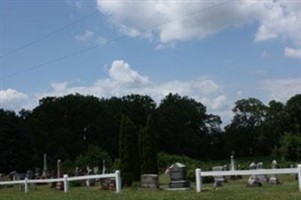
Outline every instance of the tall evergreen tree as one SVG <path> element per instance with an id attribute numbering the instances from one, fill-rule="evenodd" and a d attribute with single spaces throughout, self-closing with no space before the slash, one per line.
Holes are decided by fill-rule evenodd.
<path id="1" fill-rule="evenodd" d="M 151 174 L 156 174 L 158 173 L 157 154 L 156 144 L 153 126 L 154 126 L 154 124 L 151 115 L 149 115 L 147 119 L 146 126 L 140 129 L 139 140 L 139 145 L 141 164 L 141 174 L 148 174 L 153 173 Z"/>
<path id="2" fill-rule="evenodd" d="M 135 131 L 135 127 L 133 123 L 128 117 L 124 116 L 123 116 L 121 120 L 120 128 L 119 141 L 119 149 L 120 163 L 120 167 L 122 179 L 123 184 L 129 186 L 131 185 L 133 181 L 138 180 L 139 180 L 140 173 L 140 169 L 138 145 L 138 139 L 137 134 Z"/>

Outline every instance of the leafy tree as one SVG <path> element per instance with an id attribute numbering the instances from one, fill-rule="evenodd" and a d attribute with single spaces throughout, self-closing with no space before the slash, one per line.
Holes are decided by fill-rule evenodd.
<path id="1" fill-rule="evenodd" d="M 36 107 L 28 117 L 28 120 L 32 144 L 35 148 L 35 157 L 38 158 L 35 162 L 35 166 L 40 166 L 42 162 L 43 153 L 47 153 L 50 167 L 55 165 L 57 159 L 66 160 L 74 160 L 76 156 L 86 151 L 89 145 L 101 145 L 102 137 L 100 137 L 101 130 L 102 125 L 107 122 L 99 120 L 99 116 L 103 116 L 105 119 L 103 104 L 98 98 L 90 96 L 84 96 L 77 94 L 75 95 L 69 95 L 62 97 L 47 97 L 40 100 L 40 104 Z"/>
<path id="2" fill-rule="evenodd" d="M 141 174 L 157 174 L 158 172 L 157 150 L 156 145 L 154 129 L 154 123 L 151 116 L 149 114 L 147 121 L 146 126 L 140 129 L 139 140 L 139 145 L 141 164 Z"/>
<path id="3" fill-rule="evenodd" d="M 301 136 L 290 134 L 286 134 L 282 137 L 280 147 L 280 154 L 281 154 L 283 159 L 287 161 L 291 161 L 298 162 L 301 160 Z"/>
<path id="4" fill-rule="evenodd" d="M 118 157 L 118 148 L 116 148 L 118 141 L 118 136 L 121 119 L 123 115 L 128 116 L 135 125 L 136 132 L 138 132 L 140 127 L 144 126 L 147 120 L 147 116 L 155 111 L 156 104 L 149 96 L 143 95 L 131 94 L 121 98 L 113 97 L 104 101 L 105 107 L 105 114 L 106 118 L 104 120 L 103 116 L 99 121 L 103 123 L 102 128 L 103 128 L 101 136 L 103 136 L 102 143 L 102 147 L 108 151 L 112 155 L 113 159 Z"/>
<path id="5" fill-rule="evenodd" d="M 288 126 L 290 130 L 288 130 L 292 133 L 295 133 L 301 135 L 301 94 L 297 94 L 289 99 L 286 104 L 285 109 L 288 115 Z"/>
<path id="6" fill-rule="evenodd" d="M 17 116 L 14 111 L 5 111 L 2 109 L 0 109 L 0 139 L 1 143 L 0 148 L 0 171 L 3 173 L 8 173 L 11 171 L 16 170 L 20 172 L 24 172 L 31 167 L 31 159 L 32 153 L 31 144 L 27 133 L 24 128 L 25 126 L 22 119 Z"/>
<path id="7" fill-rule="evenodd" d="M 265 155 L 270 155 L 275 147 L 279 146 L 281 138 L 287 130 L 288 119 L 287 118 L 287 113 L 285 112 L 284 105 L 285 104 L 273 100 L 269 102 L 265 119 L 258 131 L 259 131 L 259 144 L 261 144 L 260 148 Z"/>
<path id="8" fill-rule="evenodd" d="M 147 120 L 148 115 L 153 113 L 155 111 L 156 105 L 152 98 L 148 97 L 150 96 L 142 95 L 133 94 L 122 97 L 123 110 L 122 111 L 123 115 L 125 115 L 129 117 L 136 126 L 138 131 L 141 126 L 144 126 Z"/>
<path id="9" fill-rule="evenodd" d="M 254 98 L 250 98 L 248 99 L 244 99 L 236 101 L 235 106 L 233 109 L 234 115 L 231 124 L 225 127 L 227 136 L 226 137 L 227 144 L 226 145 L 226 150 L 229 155 L 233 150 L 237 156 L 248 156 L 259 155 L 263 152 L 260 147 L 261 145 L 259 139 L 259 129 L 265 120 L 267 107 L 259 100 Z"/>
<path id="10" fill-rule="evenodd" d="M 222 131 L 221 126 L 222 122 L 220 116 L 211 114 L 210 114 L 208 115 L 207 116 L 205 121 L 208 131 L 208 133 L 221 133 Z"/>
<path id="11" fill-rule="evenodd" d="M 138 145 L 138 137 L 136 131 L 136 129 L 133 123 L 128 117 L 124 116 L 123 115 L 120 126 L 119 145 L 120 167 L 122 179 L 123 179 L 123 184 L 128 186 L 132 185 L 132 181 L 139 180 L 140 176 L 140 169 Z"/>
<path id="12" fill-rule="evenodd" d="M 158 134 L 157 138 L 159 149 L 167 153 L 174 154 L 184 154 L 193 157 L 198 157 L 205 154 L 205 149 L 200 148 L 201 144 L 202 137 L 208 132 L 205 122 L 207 118 L 206 109 L 204 105 L 194 100 L 187 97 L 182 97 L 177 94 L 169 94 L 162 100 L 157 110 L 156 116 L 157 120 L 157 130 Z"/>

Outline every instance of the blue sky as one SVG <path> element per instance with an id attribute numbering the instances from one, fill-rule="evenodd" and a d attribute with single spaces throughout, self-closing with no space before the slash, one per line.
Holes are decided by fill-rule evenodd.
<path id="1" fill-rule="evenodd" d="M 0 92 L 1 107 L 18 111 L 22 108 L 31 109 L 38 105 L 38 99 L 47 96 L 61 96 L 72 93 L 90 94 L 100 97 L 122 96 L 133 93 L 149 95 L 158 102 L 170 92 L 189 96 L 203 103 L 211 113 L 220 115 L 225 123 L 229 122 L 232 116 L 231 110 L 236 100 L 244 98 L 255 97 L 266 103 L 273 99 L 285 102 L 292 96 L 301 92 L 301 1 L 248 0 L 244 1 L 174 0 L 131 1 L 103 0 L 75 0 L 35 1 L 1 0 L 1 88 Z"/>

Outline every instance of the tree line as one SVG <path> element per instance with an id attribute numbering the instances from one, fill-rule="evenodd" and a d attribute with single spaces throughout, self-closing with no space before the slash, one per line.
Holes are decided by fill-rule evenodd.
<path id="1" fill-rule="evenodd" d="M 0 173 L 7 173 L 13 170 L 24 171 L 31 168 L 43 166 L 43 154 L 47 152 L 49 168 L 55 165 L 57 159 L 73 162 L 84 163 L 85 159 L 95 160 L 91 151 L 99 152 L 98 147 L 109 162 L 125 162 L 121 160 L 128 156 L 123 152 L 132 152 L 127 162 L 139 163 L 139 166 L 149 166 L 147 158 L 155 158 L 154 153 L 161 152 L 169 154 L 182 155 L 201 160 L 208 160 L 229 158 L 232 153 L 237 157 L 254 156 L 277 156 L 287 160 L 297 161 L 301 159 L 301 94 L 297 94 L 284 103 L 273 100 L 266 105 L 259 100 L 254 98 L 243 99 L 236 101 L 233 110 L 233 119 L 223 130 L 221 126 L 221 120 L 219 116 L 208 113 L 205 106 L 200 102 L 188 97 L 177 94 L 169 94 L 157 105 L 153 99 L 146 95 L 128 95 L 123 97 L 99 98 L 92 96 L 85 96 L 78 94 L 73 94 L 62 97 L 45 97 L 39 101 L 39 105 L 32 110 L 22 110 L 18 113 L 0 108 Z M 144 150 L 148 148 L 137 149 L 137 147 L 147 147 L 153 151 Z M 124 132 L 134 133 L 126 136 Z M 137 171 L 145 169 L 143 167 Z"/>

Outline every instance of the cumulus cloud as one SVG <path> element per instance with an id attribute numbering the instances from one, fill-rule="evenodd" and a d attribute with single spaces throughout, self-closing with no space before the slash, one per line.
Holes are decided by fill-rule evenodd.
<path id="1" fill-rule="evenodd" d="M 195 39 L 202 39 L 228 28 L 236 27 L 240 27 L 254 22 L 258 24 L 258 29 L 254 35 L 254 40 L 258 42 L 274 39 L 282 39 L 295 46 L 301 47 L 301 3 L 298 1 L 276 1 L 272 0 L 236 1 L 181 1 L 167 0 L 163 1 L 159 0 L 133 1 L 115 1 L 97 0 L 97 4 L 99 11 L 109 17 L 110 22 L 120 29 L 124 33 L 133 37 L 158 37 L 161 44 L 172 43 L 176 41 L 181 41 Z M 158 45 L 158 47 L 163 47 L 167 45 Z"/>
<path id="2" fill-rule="evenodd" d="M 301 59 L 301 48 L 299 49 L 289 48 L 285 48 L 284 52 L 285 56 L 292 58 Z"/>
<path id="3" fill-rule="evenodd" d="M 148 77 L 146 76 L 142 76 L 135 71 L 131 69 L 130 65 L 122 60 L 116 60 L 118 61 L 113 61 L 112 65 L 109 71 L 109 74 L 113 81 L 124 84 L 135 84 L 136 86 L 141 84 L 145 84 L 149 82 Z"/>
<path id="4" fill-rule="evenodd" d="M 27 99 L 28 99 L 28 95 L 26 95 L 26 94 L 10 88 L 5 90 L 0 90 L 0 102 L 1 108 L 12 110 L 17 110 L 21 108 L 23 108 L 22 107 Z"/>
<path id="5" fill-rule="evenodd" d="M 301 80 L 300 78 L 297 78 L 293 79 L 277 79 L 267 80 L 263 82 L 262 81 L 261 88 L 262 89 L 267 92 L 269 100 L 276 100 L 280 101 L 285 102 L 291 97 L 297 94 L 301 94 Z"/>
<path id="6" fill-rule="evenodd" d="M 150 35 L 157 34 L 163 43 L 178 40 L 185 40 L 193 38 L 204 38 L 225 28 L 235 26 L 239 26 L 254 21 L 261 13 L 263 9 L 264 3 L 255 1 L 250 1 L 242 2 L 234 1 L 230 3 L 227 1 L 178 1 L 171 0 L 161 1 L 145 1 L 141 2 L 133 1 L 111 1 L 97 0 L 99 10 L 110 17 L 111 22 L 115 24 L 122 31 L 131 36 L 145 36 L 149 37 Z"/>

